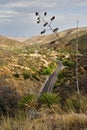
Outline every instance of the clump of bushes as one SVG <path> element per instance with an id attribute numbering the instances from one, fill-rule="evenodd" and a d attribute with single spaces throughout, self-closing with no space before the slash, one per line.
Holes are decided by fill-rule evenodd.
<path id="1" fill-rule="evenodd" d="M 47 92 L 49 93 L 44 93 L 40 96 L 38 100 L 41 104 L 45 104 L 49 106 L 54 104 L 58 104 L 60 102 L 61 98 L 59 94 L 58 92 L 58 94 L 52 93 L 51 93 Z"/>
<path id="2" fill-rule="evenodd" d="M 66 104 L 68 111 L 71 111 L 80 112 L 80 102 L 78 98 L 74 97 L 72 98 L 70 98 L 66 100 Z"/>
<path id="3" fill-rule="evenodd" d="M 40 81 L 40 78 L 38 74 L 37 73 L 33 73 L 35 74 L 32 74 L 32 78 L 33 78 L 38 81 Z"/>
<path id="4" fill-rule="evenodd" d="M 21 97 L 19 93 L 17 92 L 15 88 L 12 87 L 5 82 L 2 83 L 4 84 L 0 84 L 0 114 L 7 115 L 8 114 L 12 116 L 14 116 L 16 111 L 17 111 L 18 105 L 18 103 Z"/>
<path id="5" fill-rule="evenodd" d="M 48 75 L 51 74 L 52 71 L 50 67 L 45 67 L 43 68 L 41 73 L 44 75 Z"/>
<path id="6" fill-rule="evenodd" d="M 58 78 L 61 79 L 65 77 L 68 77 L 66 78 L 70 77 L 70 73 L 68 71 L 64 70 L 62 71 L 58 74 Z"/>
<path id="7" fill-rule="evenodd" d="M 25 80 L 29 78 L 31 78 L 31 76 L 29 72 L 26 71 L 22 73 L 23 77 Z"/>
<path id="8" fill-rule="evenodd" d="M 87 65 L 86 66 L 85 64 L 84 69 L 87 70 Z"/>
<path id="9" fill-rule="evenodd" d="M 73 61 L 66 59 L 65 58 L 62 62 L 64 66 L 74 67 L 75 65 L 75 63 Z"/>
<path id="10" fill-rule="evenodd" d="M 34 104 L 34 95 L 27 94 L 29 95 L 24 95 L 19 102 L 19 105 L 18 105 L 20 109 L 25 110 L 29 109 L 28 108 L 33 106 Z"/>
<path id="11" fill-rule="evenodd" d="M 13 76 L 17 78 L 19 78 L 19 74 L 18 73 L 14 73 Z"/>
<path id="12" fill-rule="evenodd" d="M 69 113 L 69 111 L 73 111 L 79 113 L 81 112 L 86 113 L 87 107 L 87 99 L 86 101 L 87 97 L 86 96 L 78 95 L 74 95 L 68 98 L 67 99 L 65 103 L 65 108 Z"/>
<path id="13" fill-rule="evenodd" d="M 40 70 L 40 74 L 46 75 L 50 75 L 54 69 L 55 67 L 55 65 L 51 63 L 48 67 L 44 67 Z"/>

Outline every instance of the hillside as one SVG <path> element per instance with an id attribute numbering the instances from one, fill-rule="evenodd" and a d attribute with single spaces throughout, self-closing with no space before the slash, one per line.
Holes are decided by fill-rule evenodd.
<path id="1" fill-rule="evenodd" d="M 19 90 L 22 94 L 25 93 L 35 93 L 37 94 L 42 85 L 45 81 L 47 76 L 55 69 L 57 65 L 56 63 L 57 59 L 59 59 L 63 60 L 69 55 L 68 59 L 74 60 L 73 62 L 75 62 L 75 43 L 76 39 L 77 31 L 74 27 L 74 29 L 71 29 L 63 31 L 59 33 L 59 38 L 56 42 L 55 39 L 55 35 L 40 36 L 34 37 L 29 39 L 23 43 L 1 36 L 0 37 L 0 79 L 6 82 L 7 82 L 8 85 L 11 84 Z M 87 63 L 87 28 L 80 28 L 78 29 L 79 41 L 79 54 L 80 52 L 83 56 L 79 59 L 81 60 L 79 61 L 81 66 L 80 69 L 83 67 L 83 70 L 85 67 L 86 70 Z M 86 78 L 87 71 L 85 70 L 85 74 L 81 73 L 82 77 Z M 71 43 L 67 46 L 66 45 L 67 43 Z"/>
<path id="2" fill-rule="evenodd" d="M 20 42 L 16 40 L 2 36 L 0 36 L 0 130 L 28 130 L 60 130 L 87 130 L 87 27 L 83 28 L 75 29 L 70 29 L 60 32 L 58 37 L 52 34 L 51 35 L 39 36 L 28 39 L 24 42 Z M 47 79 L 51 74 L 51 80 L 57 79 L 55 85 L 53 89 L 53 93 L 45 93 L 41 96 L 37 96 L 42 87 L 47 80 Z M 78 40 L 78 75 L 80 94 L 77 94 L 76 79 L 76 44 Z M 54 75 L 54 79 L 52 78 L 54 70 L 59 70 L 58 63 L 61 63 L 64 68 L 62 71 L 55 71 Z M 50 81 L 48 86 L 50 88 Z M 61 64 L 59 66 L 61 69 Z"/>

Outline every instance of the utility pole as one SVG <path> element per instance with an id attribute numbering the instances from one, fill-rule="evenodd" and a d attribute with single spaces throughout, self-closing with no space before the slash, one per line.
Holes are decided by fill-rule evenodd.
<path id="1" fill-rule="evenodd" d="M 79 86 L 79 82 L 78 75 L 79 77 L 78 68 L 78 64 L 79 66 L 78 62 L 79 58 L 78 57 L 78 48 L 79 44 L 78 33 L 78 19 L 77 22 L 77 29 L 76 42 L 76 83 L 77 93 L 79 96 L 80 93 Z"/>

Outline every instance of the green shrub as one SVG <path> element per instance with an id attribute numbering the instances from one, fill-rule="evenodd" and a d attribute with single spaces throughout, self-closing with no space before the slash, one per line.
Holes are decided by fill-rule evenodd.
<path id="1" fill-rule="evenodd" d="M 64 84 L 65 80 L 65 79 L 62 78 L 58 80 L 57 81 L 55 85 L 56 86 L 60 86 Z"/>
<path id="2" fill-rule="evenodd" d="M 40 81 L 40 79 L 38 75 L 39 74 L 34 73 L 36 74 L 32 74 L 32 77 L 38 81 Z"/>
<path id="3" fill-rule="evenodd" d="M 85 64 L 84 69 L 87 70 L 87 65 L 86 66 Z"/>
<path id="4" fill-rule="evenodd" d="M 23 72 L 22 74 L 25 80 L 29 78 L 31 78 L 31 76 L 29 72 Z"/>
<path id="5" fill-rule="evenodd" d="M 40 71 L 39 73 L 45 75 L 50 75 L 55 68 L 55 66 L 52 62 L 48 67 L 43 67 Z"/>
<path id="6" fill-rule="evenodd" d="M 41 74 L 46 75 L 50 75 L 52 71 L 53 70 L 49 67 L 45 67 L 41 70 Z"/>
<path id="7" fill-rule="evenodd" d="M 69 72 L 68 72 L 64 70 L 62 71 L 58 74 L 58 78 L 61 79 L 65 77 L 69 77 L 70 76 Z"/>
<path id="8" fill-rule="evenodd" d="M 19 78 L 19 74 L 17 73 L 13 74 L 14 77 Z"/>
<path id="9" fill-rule="evenodd" d="M 75 98 L 70 99 L 72 98 L 68 99 L 67 99 L 66 103 L 68 110 L 75 111 L 76 112 L 80 112 L 80 104 L 79 99 Z"/>
<path id="10" fill-rule="evenodd" d="M 39 98 L 40 99 L 38 99 L 41 104 L 47 104 L 45 105 L 50 106 L 54 104 L 58 104 L 61 99 L 60 94 L 59 96 L 59 92 L 58 94 L 50 93 L 46 93 L 42 94 Z"/>
<path id="11" fill-rule="evenodd" d="M 81 95 L 74 95 L 71 97 L 70 97 L 66 100 L 66 104 L 65 104 L 67 111 L 70 111 L 79 112 L 77 113 L 81 112 L 86 113 L 87 111 L 87 96 L 86 95 L 84 96 L 80 94 Z"/>
<path id="12" fill-rule="evenodd" d="M 66 107 L 68 111 L 71 110 L 69 111 L 79 112 L 77 113 L 82 112 L 86 113 L 87 107 L 87 96 L 77 95 L 75 95 L 66 100 Z"/>
<path id="13" fill-rule="evenodd" d="M 19 93 L 17 92 L 15 88 L 12 87 L 14 86 L 10 87 L 5 81 L 1 81 L 4 83 L 0 83 L 0 114 L 7 115 L 7 114 L 13 116 L 14 116 L 16 111 L 17 111 L 18 107 L 18 103 L 21 97 Z"/>
<path id="14" fill-rule="evenodd" d="M 34 104 L 34 95 L 24 95 L 19 102 L 19 108 L 23 110 L 29 109 L 28 108 L 33 106 Z"/>
<path id="15" fill-rule="evenodd" d="M 44 67 L 42 71 L 42 74 L 47 75 L 51 74 L 52 71 L 50 67 Z"/>
<path id="16" fill-rule="evenodd" d="M 65 59 L 62 61 L 63 65 L 71 67 L 75 66 L 75 63 L 73 61 L 66 59 Z"/>
<path id="17" fill-rule="evenodd" d="M 80 108 L 81 112 L 87 113 L 87 95 L 83 95 L 85 96 L 81 95 L 80 100 Z"/>
<path id="18" fill-rule="evenodd" d="M 30 120 L 37 118 L 38 117 L 37 104 L 36 100 L 34 95 L 28 94 L 29 95 L 24 95 L 20 101 L 19 102 L 19 109 L 23 111 L 21 111 L 22 113 L 22 114 L 26 116 L 27 114 L 28 119 L 32 119 Z"/>

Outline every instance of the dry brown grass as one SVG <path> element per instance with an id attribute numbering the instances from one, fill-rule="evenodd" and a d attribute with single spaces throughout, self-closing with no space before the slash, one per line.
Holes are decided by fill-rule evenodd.
<path id="1" fill-rule="evenodd" d="M 15 118 L 15 119 L 7 117 L 8 118 L 4 118 L 3 116 L 1 123 L 0 121 L 0 130 L 86 130 L 87 128 L 87 115 L 83 114 L 79 113 L 81 114 L 71 113 L 73 114 L 59 115 L 52 114 L 48 115 L 43 115 L 43 116 L 33 120 L 32 121 L 27 118 L 29 117 L 27 117 L 24 119 L 19 119 Z"/>

